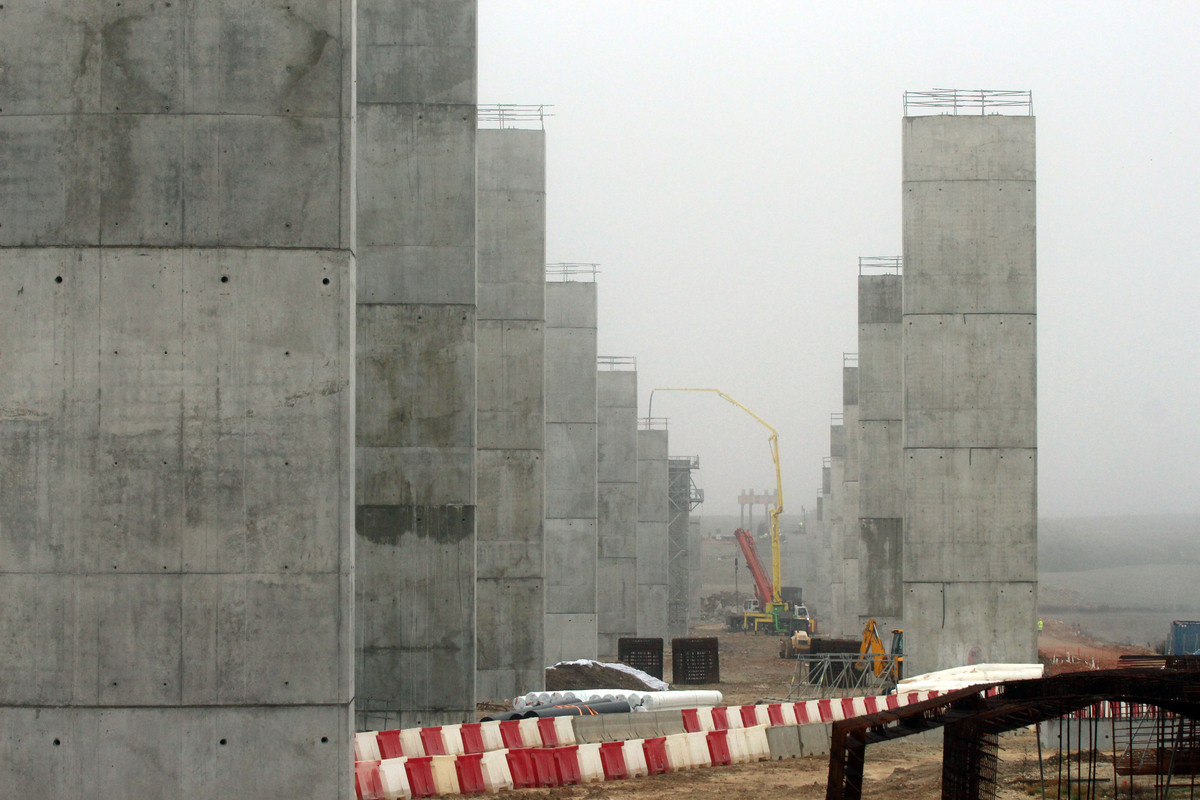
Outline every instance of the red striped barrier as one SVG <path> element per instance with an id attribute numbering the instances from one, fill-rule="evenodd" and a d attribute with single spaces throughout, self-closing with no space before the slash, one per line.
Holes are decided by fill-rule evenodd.
<path id="1" fill-rule="evenodd" d="M 378 761 L 360 761 L 355 764 L 355 788 L 357 800 L 386 800 L 380 778 Z"/>
<path id="2" fill-rule="evenodd" d="M 624 742 L 608 742 L 600 744 L 600 757 L 605 780 L 612 780 L 627 779 L 629 775 L 624 756 Z"/>
<path id="3" fill-rule="evenodd" d="M 707 733 L 707 742 L 709 750 L 711 762 L 714 766 L 722 766 L 731 764 L 730 752 L 728 745 L 728 731 L 712 731 Z"/>
<path id="4" fill-rule="evenodd" d="M 727 708 L 718 706 L 711 709 L 711 714 L 714 730 L 727 730 L 729 727 Z"/>
<path id="5" fill-rule="evenodd" d="M 443 755 L 447 754 L 444 742 L 442 736 L 442 727 L 426 727 L 420 729 L 420 736 L 424 754 L 428 756 Z"/>
<path id="6" fill-rule="evenodd" d="M 527 750 L 510 750 L 506 750 L 506 759 L 509 769 L 514 789 L 531 788 L 538 786 L 537 777 L 534 769 L 531 752 Z"/>
<path id="7" fill-rule="evenodd" d="M 459 792 L 463 794 L 484 793 L 487 789 L 484 779 L 482 767 L 482 753 L 477 754 L 465 754 L 457 756 L 455 760 L 455 769 L 459 785 Z"/>
<path id="8" fill-rule="evenodd" d="M 506 749 L 520 749 L 524 747 L 521 732 L 519 726 L 520 720 L 509 720 L 500 722 L 500 731 L 503 744 Z"/>
<path id="9" fill-rule="evenodd" d="M 542 742 L 545 747 L 556 747 L 560 746 L 555 723 L 556 718 L 549 717 L 537 719 L 537 725 Z"/>
<path id="10" fill-rule="evenodd" d="M 643 746 L 648 773 L 652 775 L 663 774 L 671 770 L 666 751 L 666 741 L 664 736 L 644 739 Z"/>
<path id="11" fill-rule="evenodd" d="M 469 723 L 461 726 L 460 733 L 463 746 L 463 751 L 468 754 L 481 753 L 488 751 L 483 739 L 482 726 L 480 723 Z"/>
<path id="12" fill-rule="evenodd" d="M 558 785 L 573 785 L 582 783 L 577 744 L 571 746 L 548 748 L 554 759 L 555 769 Z"/>
<path id="13" fill-rule="evenodd" d="M 378 731 L 376 738 L 379 753 L 381 759 L 386 759 L 402 757 L 406 755 L 403 747 L 401 743 L 401 730 Z"/>
<path id="14" fill-rule="evenodd" d="M 780 704 L 770 704 L 767 707 L 769 721 L 771 726 L 780 726 L 785 724 L 784 721 L 782 707 Z"/>
<path id="15" fill-rule="evenodd" d="M 404 765 L 413 798 L 431 797 L 437 794 L 432 771 L 432 757 L 428 756 L 419 756 L 406 758 Z"/>
<path id="16" fill-rule="evenodd" d="M 758 724 L 756 706 L 740 706 L 740 717 L 743 728 L 752 727 Z"/>
<path id="17" fill-rule="evenodd" d="M 558 785 L 558 777 L 556 761 L 552 750 L 541 748 L 530 748 L 529 752 L 532 760 L 534 773 L 537 786 L 550 787 Z"/>
<path id="18" fill-rule="evenodd" d="M 698 732 L 702 730 L 699 717 L 699 713 L 697 709 L 682 709 L 682 714 L 684 729 L 687 732 Z"/>

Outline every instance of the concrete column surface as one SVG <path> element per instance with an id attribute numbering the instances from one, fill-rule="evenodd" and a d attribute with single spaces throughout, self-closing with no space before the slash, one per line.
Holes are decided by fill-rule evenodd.
<path id="1" fill-rule="evenodd" d="M 904 625 L 912 673 L 987 661 L 1029 662 L 1036 658 L 1036 282 L 1034 117 L 987 115 L 904 118 L 903 215 L 904 522 L 903 533 Z"/>
<path id="2" fill-rule="evenodd" d="M 900 626 L 903 605 L 902 558 L 904 502 L 903 477 L 903 438 L 902 278 L 900 274 L 860 275 L 858 282 L 858 328 L 859 332 L 858 405 L 859 490 L 858 503 L 860 548 L 859 557 L 862 616 L 876 619 L 882 630 Z"/>
<path id="3" fill-rule="evenodd" d="M 597 527 L 597 285 L 593 282 L 553 281 L 546 284 L 546 339 L 545 362 L 546 401 L 545 634 L 546 664 L 597 656 L 598 638 L 597 599 L 598 542 Z"/>
<path id="4" fill-rule="evenodd" d="M 358 619 L 356 667 L 358 726 L 375 729 L 444 724 L 475 720 L 476 398 L 476 3 L 472 0 L 357 0 L 357 217 L 358 260 L 356 445 L 357 491 L 356 611 Z"/>
<path id="5" fill-rule="evenodd" d="M 544 541 L 543 537 L 545 413 L 543 354 L 545 343 L 545 139 L 543 130 L 478 130 L 478 318 L 476 331 L 478 366 L 478 511 L 476 583 L 477 700 L 499 701 L 544 688 Z"/>
<path id="6" fill-rule="evenodd" d="M 0 375 L 0 760 L 0 797 L 352 797 L 354 309 L 352 3 L 334 0 L 291 12 L 282 6 L 218 3 L 8 3 L 0 12 Z M 263 764 L 272 764 L 272 785 L 264 791 Z"/>
<path id="7" fill-rule="evenodd" d="M 598 653 L 601 658 L 616 659 L 619 638 L 637 636 L 637 527 L 638 521 L 637 398 L 637 372 L 633 369 L 615 369 L 601 368 L 597 375 L 598 415 L 598 599 Z"/>
<path id="8" fill-rule="evenodd" d="M 664 430 L 639 429 L 637 434 L 638 486 L 637 567 L 638 598 L 637 603 L 637 636 L 669 639 L 668 614 L 669 552 L 669 499 L 668 432 Z"/>
<path id="9" fill-rule="evenodd" d="M 693 466 L 698 464 L 698 459 L 691 457 L 669 457 L 668 462 L 668 626 L 671 637 L 684 637 L 688 635 L 692 616 L 692 563 L 690 533 L 690 520 L 692 477 Z"/>

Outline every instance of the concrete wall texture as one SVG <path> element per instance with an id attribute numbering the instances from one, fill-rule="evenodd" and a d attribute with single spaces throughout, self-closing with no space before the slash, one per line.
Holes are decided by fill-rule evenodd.
<path id="1" fill-rule="evenodd" d="M 844 441 L 842 517 L 843 543 L 843 554 L 844 613 L 843 630 L 853 633 L 862 629 L 860 617 L 864 606 L 860 581 L 860 530 L 858 522 L 859 512 L 859 407 L 858 403 L 859 381 L 859 366 L 843 366 L 843 429 Z"/>
<path id="2" fill-rule="evenodd" d="M 988 115 L 904 118 L 903 173 L 904 256 L 903 305 L 905 519 L 903 537 L 904 619 L 912 673 L 983 661 L 1031 662 L 1036 658 L 1036 304 L 1034 117 Z"/>
<path id="3" fill-rule="evenodd" d="M 476 358 L 476 5 L 474 0 L 357 0 L 357 225 L 358 259 L 356 443 L 357 501 L 356 525 L 357 707 L 360 727 L 405 727 L 460 722 L 475 718 Z"/>
<path id="4" fill-rule="evenodd" d="M 842 421 L 830 425 L 830 465 L 829 469 L 830 485 L 824 511 L 828 519 L 831 572 L 830 605 L 826 615 L 826 632 L 834 636 L 841 636 L 850 629 L 846 627 L 845 544 L 845 522 L 843 512 L 845 496 L 845 431 Z"/>
<path id="5" fill-rule="evenodd" d="M 667 430 L 641 429 L 637 431 L 638 489 L 637 560 L 638 597 L 637 602 L 637 636 L 669 639 L 668 614 L 669 552 L 669 499 L 668 434 Z"/>
<path id="6" fill-rule="evenodd" d="M 692 562 L 690 551 L 690 506 L 693 457 L 669 457 L 668 462 L 668 628 L 671 637 L 686 637 L 690 629 Z"/>
<path id="7" fill-rule="evenodd" d="M 275 796 L 351 797 L 353 508 L 354 334 L 352 2 L 304 3 L 302 14 L 269 5 L 40 3 L 0 8 L 0 299 L 0 642 L 0 797 L 231 797 L 261 791 L 263 764 L 287 763 L 271 789 Z"/>
<path id="8" fill-rule="evenodd" d="M 601 658 L 616 659 L 619 638 L 637 636 L 637 539 L 638 517 L 637 402 L 637 372 L 632 369 L 615 370 L 602 369 L 597 373 L 598 429 L 598 653 Z"/>
<path id="9" fill-rule="evenodd" d="M 545 380 L 546 402 L 545 621 L 545 663 L 596 657 L 598 639 L 597 598 L 598 542 L 597 527 L 597 285 L 593 282 L 555 281 L 546 283 Z"/>
<path id="10" fill-rule="evenodd" d="M 477 367 L 478 441 L 477 457 L 478 493 L 476 592 L 477 700 L 502 700 L 544 687 L 544 557 L 543 516 L 545 495 L 544 458 L 545 429 L 543 363 L 545 318 L 545 138 L 542 130 L 478 130 L 477 135 L 478 191 L 477 219 L 478 273 Z"/>
<path id="11" fill-rule="evenodd" d="M 902 558 L 904 503 L 903 476 L 903 437 L 902 278 L 900 274 L 860 275 L 858 282 L 858 338 L 859 344 L 858 399 L 860 586 L 863 617 L 878 619 L 882 630 L 900 625 L 903 605 Z"/>

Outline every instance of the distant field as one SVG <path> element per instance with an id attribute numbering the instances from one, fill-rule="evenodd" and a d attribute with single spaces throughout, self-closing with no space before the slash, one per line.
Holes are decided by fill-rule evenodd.
<path id="1" fill-rule="evenodd" d="M 1039 607 L 1042 616 L 1079 624 L 1085 632 L 1096 638 L 1122 643 L 1155 646 L 1165 639 L 1171 622 L 1178 619 L 1200 619 L 1200 571 L 1195 564 L 1144 564 L 1071 572 L 1040 573 Z"/>

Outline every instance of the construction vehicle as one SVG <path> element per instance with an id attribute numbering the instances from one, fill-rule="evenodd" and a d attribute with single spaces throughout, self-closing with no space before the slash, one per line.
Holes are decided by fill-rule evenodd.
<path id="1" fill-rule="evenodd" d="M 754 578 L 757 607 L 743 607 L 741 627 L 745 631 L 791 634 L 802 627 L 807 633 L 814 625 L 805 608 L 784 601 L 781 595 L 781 571 L 779 517 L 783 511 L 783 496 L 777 431 L 764 420 L 744 405 L 720 390 L 701 388 L 659 388 L 651 391 L 649 412 L 652 417 L 653 394 L 660 391 L 703 392 L 716 394 L 748 414 L 771 432 L 768 441 L 775 472 L 777 490 L 775 505 L 769 510 L 772 569 L 771 579 L 769 583 L 749 532 L 741 529 L 734 532 L 749 568 Z"/>
<path id="2" fill-rule="evenodd" d="M 770 633 L 790 635 L 797 631 L 802 631 L 806 634 L 812 633 L 812 621 L 805 606 L 781 598 L 782 589 L 777 583 L 769 582 L 764 568 L 759 558 L 753 538 L 747 530 L 738 528 L 734 534 L 753 579 L 755 599 L 744 601 L 740 629 L 757 633 Z M 773 551 L 776 561 L 773 576 L 779 576 L 777 549 Z"/>
<path id="3" fill-rule="evenodd" d="M 893 629 L 890 649 L 885 649 L 877 628 L 876 619 L 869 619 L 863 629 L 859 663 L 855 668 L 861 671 L 870 668 L 876 677 L 888 677 L 894 683 L 902 679 L 903 655 L 903 629 Z"/>

